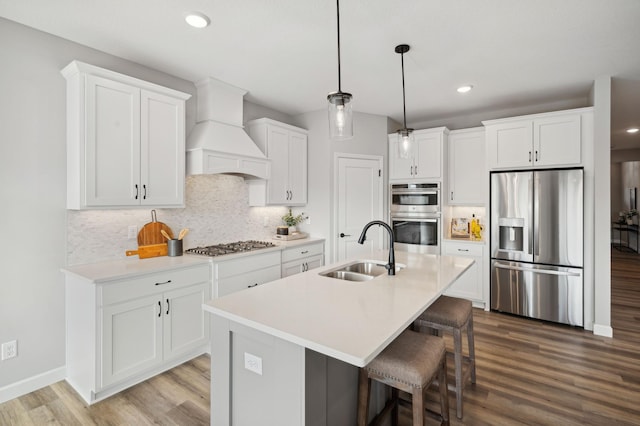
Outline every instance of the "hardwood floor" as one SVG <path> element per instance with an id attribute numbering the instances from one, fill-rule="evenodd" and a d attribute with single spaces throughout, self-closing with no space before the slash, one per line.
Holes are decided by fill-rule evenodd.
<path id="1" fill-rule="evenodd" d="M 640 255 L 633 253 L 623 253 L 612 250 L 612 312 L 613 338 L 599 337 L 581 329 L 479 310 L 474 310 L 475 335 L 477 363 L 477 384 L 466 386 L 464 394 L 464 417 L 462 422 L 455 417 L 455 408 L 450 408 L 451 425 L 640 425 Z M 0 425 L 40 425 L 44 424 L 75 425 L 209 425 L 209 357 L 203 356 L 153 378 L 92 406 L 87 407 L 64 381 L 0 405 Z M 409 426 L 411 422 L 408 410 L 402 409 L 401 426 Z M 455 407 L 455 396 L 450 392 L 450 406 Z M 452 346 L 451 338 L 446 337 L 448 347 Z"/>

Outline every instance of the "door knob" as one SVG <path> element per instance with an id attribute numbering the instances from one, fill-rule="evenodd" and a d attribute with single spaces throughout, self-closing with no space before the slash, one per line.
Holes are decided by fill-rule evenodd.
<path id="1" fill-rule="evenodd" d="M 342 238 L 349 236 L 352 236 L 349 234 L 340 233 L 339 237 L 340 236 Z"/>

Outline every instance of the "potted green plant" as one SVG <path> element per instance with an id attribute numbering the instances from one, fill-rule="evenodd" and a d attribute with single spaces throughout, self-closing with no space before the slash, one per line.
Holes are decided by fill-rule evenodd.
<path id="1" fill-rule="evenodd" d="M 304 213 L 302 213 L 296 216 L 293 215 L 291 209 L 289 209 L 287 214 L 281 217 L 284 222 L 289 228 L 289 234 L 290 234 L 297 231 L 296 226 L 304 220 Z"/>

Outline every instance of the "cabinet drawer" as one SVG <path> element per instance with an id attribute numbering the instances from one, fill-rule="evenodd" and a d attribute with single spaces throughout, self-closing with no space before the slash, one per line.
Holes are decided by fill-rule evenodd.
<path id="1" fill-rule="evenodd" d="M 483 246 L 480 244 L 474 244 L 452 243 L 445 243 L 443 246 L 443 254 L 447 255 L 456 256 L 468 256 L 483 257 Z"/>
<path id="2" fill-rule="evenodd" d="M 281 251 L 274 251 L 268 253 L 244 256 L 239 258 L 217 263 L 215 267 L 217 271 L 216 278 L 220 279 L 240 274 L 273 266 L 280 266 L 281 258 Z"/>
<path id="3" fill-rule="evenodd" d="M 171 290 L 198 283 L 210 281 L 210 268 L 208 264 L 204 264 L 191 268 L 166 271 L 111 283 L 100 285 L 99 292 L 99 305 L 104 306 L 123 301 L 126 301 L 166 291 Z"/>
<path id="4" fill-rule="evenodd" d="M 312 244 L 299 246 L 286 249 L 282 251 L 282 261 L 283 263 L 308 257 L 324 253 L 323 252 L 323 242 Z"/>
<path id="5" fill-rule="evenodd" d="M 279 264 L 266 268 L 252 271 L 218 280 L 215 286 L 215 297 L 220 297 L 239 291 L 247 289 L 251 287 L 271 281 L 276 280 L 280 278 L 280 264 Z"/>

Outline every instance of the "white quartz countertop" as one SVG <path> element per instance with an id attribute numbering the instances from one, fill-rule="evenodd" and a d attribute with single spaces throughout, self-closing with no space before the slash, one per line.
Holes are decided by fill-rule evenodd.
<path id="1" fill-rule="evenodd" d="M 325 241 L 321 238 L 305 238 L 291 241 L 272 241 L 276 246 L 258 250 L 236 253 L 220 256 L 211 257 L 205 256 L 186 254 L 174 257 L 165 256 L 143 259 L 134 256 L 121 259 L 65 267 L 60 270 L 64 273 L 76 275 L 92 283 L 101 283 L 134 277 L 155 272 L 159 272 L 201 264 L 206 264 L 240 258 L 275 251 L 281 251 L 288 248 Z"/>
<path id="2" fill-rule="evenodd" d="M 63 273 L 75 275 L 93 283 L 103 283 L 111 281 L 134 277 L 151 273 L 177 269 L 186 267 L 190 267 L 199 264 L 209 264 L 209 258 L 202 256 L 188 256 L 184 255 L 175 257 L 163 256 L 144 259 L 140 259 L 136 256 L 125 259 L 78 265 L 62 268 Z"/>
<path id="3" fill-rule="evenodd" d="M 365 366 L 422 313 L 452 283 L 474 263 L 470 258 L 396 252 L 396 263 L 406 265 L 395 276 L 381 275 L 365 282 L 353 282 L 320 276 L 319 273 L 351 262 L 346 261 L 298 274 L 242 291 L 204 303 L 204 309 L 208 312 L 359 367 Z M 388 251 L 378 251 L 368 259 L 387 261 Z"/>

